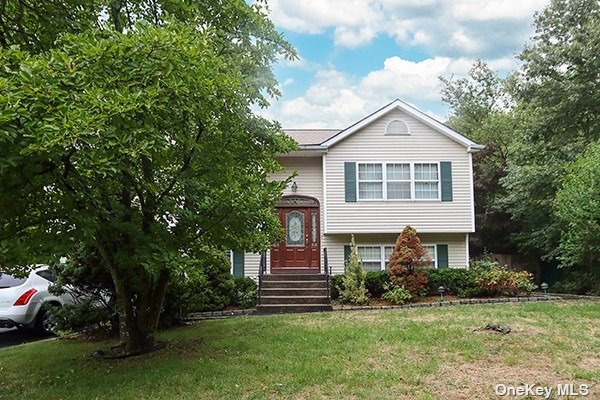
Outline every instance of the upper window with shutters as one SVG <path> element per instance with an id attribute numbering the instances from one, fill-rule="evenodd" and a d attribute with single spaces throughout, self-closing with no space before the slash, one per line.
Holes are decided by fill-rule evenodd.
<path id="1" fill-rule="evenodd" d="M 363 162 L 351 163 L 351 167 L 356 165 L 356 189 L 358 201 L 387 200 L 391 201 L 412 200 L 434 200 L 451 201 L 451 162 L 397 162 Z M 352 178 L 345 183 L 352 185 Z"/>

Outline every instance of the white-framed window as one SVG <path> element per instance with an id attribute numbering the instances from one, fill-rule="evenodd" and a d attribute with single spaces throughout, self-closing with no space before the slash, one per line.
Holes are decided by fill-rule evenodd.
<path id="1" fill-rule="evenodd" d="M 429 265 L 433 268 L 437 268 L 437 246 L 434 244 L 422 244 L 423 248 L 427 251 L 427 255 L 431 260 L 431 265 Z"/>
<path id="2" fill-rule="evenodd" d="M 371 271 L 386 270 L 389 260 L 395 245 L 385 244 L 369 244 L 367 245 L 357 245 L 357 249 L 363 263 L 363 265 L 366 271 Z M 431 268 L 437 268 L 437 259 L 436 244 L 423 244 L 423 246 L 431 260 Z"/>
<path id="3" fill-rule="evenodd" d="M 363 262 L 363 265 L 366 271 L 372 271 L 385 270 L 394 247 L 393 245 L 386 245 L 377 244 L 373 245 L 358 245 L 357 248 L 360 256 Z"/>
<path id="4" fill-rule="evenodd" d="M 415 199 L 435 199 L 439 198 L 439 171 L 437 163 L 415 163 L 414 167 Z"/>
<path id="5" fill-rule="evenodd" d="M 375 163 L 360 163 L 358 166 L 358 189 L 359 199 L 364 200 L 368 200 L 383 199 L 383 165 Z"/>
<path id="6" fill-rule="evenodd" d="M 376 271 L 381 270 L 381 257 L 382 253 L 381 250 L 381 246 L 370 245 L 366 246 L 357 246 L 358 252 L 362 260 L 364 269 L 367 271 Z"/>
<path id="7" fill-rule="evenodd" d="M 409 135 L 410 133 L 409 127 L 406 122 L 399 119 L 392 119 L 387 123 L 385 133 L 387 135 Z"/>
<path id="8" fill-rule="evenodd" d="M 411 169 L 409 163 L 388 163 L 386 166 L 386 175 L 387 199 L 411 199 Z"/>
<path id="9" fill-rule="evenodd" d="M 435 162 L 366 162 L 357 164 L 357 185 L 359 201 L 380 200 L 440 200 L 440 182 L 439 163 Z"/>

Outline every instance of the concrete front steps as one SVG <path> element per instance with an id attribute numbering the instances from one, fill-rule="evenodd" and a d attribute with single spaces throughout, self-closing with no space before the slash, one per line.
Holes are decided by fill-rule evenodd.
<path id="1" fill-rule="evenodd" d="M 331 311 L 332 307 L 329 299 L 327 295 L 327 277 L 323 274 L 297 274 L 291 275 L 275 274 L 263 275 L 260 293 L 260 301 L 256 308 L 256 314 L 263 314 L 324 311 Z"/>

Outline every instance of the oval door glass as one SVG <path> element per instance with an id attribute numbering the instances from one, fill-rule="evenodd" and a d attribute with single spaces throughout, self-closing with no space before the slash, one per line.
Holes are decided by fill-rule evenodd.
<path id="1" fill-rule="evenodd" d="M 286 219 L 286 239 L 287 245 L 296 246 L 304 246 L 304 214 L 300 212 L 296 211 L 292 211 L 287 214 Z"/>

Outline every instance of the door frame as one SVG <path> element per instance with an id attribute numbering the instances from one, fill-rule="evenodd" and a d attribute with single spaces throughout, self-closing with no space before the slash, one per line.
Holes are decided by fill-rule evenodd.
<path id="1" fill-rule="evenodd" d="M 286 226 L 282 226 L 283 239 L 278 243 L 273 243 L 271 247 L 270 268 L 271 274 L 319 274 L 321 269 L 321 255 L 320 206 L 320 202 L 315 197 L 302 195 L 287 195 L 282 198 L 277 205 L 275 211 L 279 218 L 280 213 L 285 210 L 302 209 L 310 209 L 310 219 L 309 244 L 307 247 L 309 252 L 308 259 L 309 265 L 305 268 L 284 268 L 280 265 L 275 265 L 276 260 L 273 256 L 273 250 L 278 249 L 281 254 L 281 249 L 285 248 Z M 316 227 L 316 241 L 313 242 L 313 226 Z M 316 223 L 312 219 L 312 215 L 316 215 Z M 278 264 L 282 263 L 282 259 L 278 259 Z"/>

